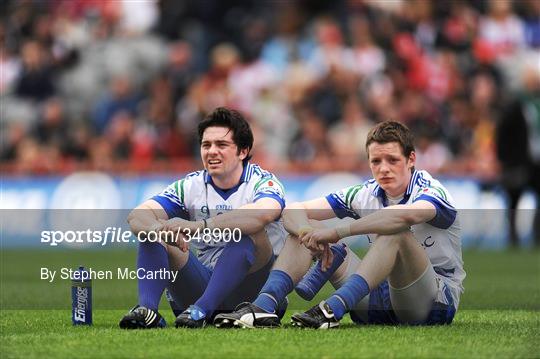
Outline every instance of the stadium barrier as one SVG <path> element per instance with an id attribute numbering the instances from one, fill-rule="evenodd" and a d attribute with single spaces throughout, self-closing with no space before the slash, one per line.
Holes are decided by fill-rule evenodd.
<path id="1" fill-rule="evenodd" d="M 126 227 L 126 214 L 136 205 L 158 193 L 176 179 L 171 175 L 140 176 L 136 177 L 113 176 L 99 172 L 78 172 L 65 177 L 2 177 L 0 208 L 2 212 L 2 247 L 13 247 L 39 246 L 41 242 L 35 236 L 45 230 L 59 230 L 76 227 L 75 222 L 84 216 L 86 224 L 105 220 L 108 226 Z M 447 178 L 441 180 L 453 196 L 460 213 L 463 246 L 467 248 L 497 249 L 505 247 L 508 225 L 504 192 L 495 187 L 486 191 L 475 179 L 465 178 Z M 311 176 L 304 176 L 285 174 L 279 176 L 286 189 L 286 198 L 289 203 L 323 196 L 332 191 L 363 182 L 368 177 L 349 173 L 334 173 L 325 175 Z M 536 203 L 532 193 L 528 193 L 521 198 L 518 208 L 518 226 L 522 244 L 529 245 L 532 241 L 531 230 Z M 365 236 L 349 239 L 350 244 L 356 246 L 365 246 L 368 242 Z M 71 218 L 66 217 L 67 212 L 71 214 Z M 79 227 L 84 228 L 83 222 Z"/>

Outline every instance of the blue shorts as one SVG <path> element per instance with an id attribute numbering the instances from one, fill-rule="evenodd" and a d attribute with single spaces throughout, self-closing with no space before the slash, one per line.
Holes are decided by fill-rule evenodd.
<path id="1" fill-rule="evenodd" d="M 167 298 L 176 317 L 190 305 L 196 302 L 202 295 L 206 289 L 212 275 L 213 270 L 207 267 L 200 262 L 191 251 L 188 260 L 185 266 L 179 271 L 177 283 L 171 284 L 167 290 Z M 275 260 L 273 255 L 268 263 L 256 272 L 247 275 L 244 280 L 221 304 L 214 313 L 214 316 L 220 313 L 232 311 L 240 302 L 253 302 L 266 281 Z"/>
<path id="2" fill-rule="evenodd" d="M 368 321 L 367 323 L 358 316 L 354 311 L 350 312 L 351 319 L 357 324 L 371 324 L 396 325 L 400 323 L 392 308 L 389 290 L 389 285 L 387 279 L 370 292 L 368 312 Z M 454 304 L 454 300 L 451 294 L 450 289 L 446 284 L 443 284 L 443 294 L 448 304 L 435 301 L 428 317 L 424 322 L 417 325 L 440 325 L 451 324 L 456 312 Z"/>

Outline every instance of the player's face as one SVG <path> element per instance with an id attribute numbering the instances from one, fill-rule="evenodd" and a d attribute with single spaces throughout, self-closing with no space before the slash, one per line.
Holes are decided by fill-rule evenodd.
<path id="1" fill-rule="evenodd" d="M 242 161 L 247 155 L 247 148 L 238 153 L 238 148 L 232 138 L 232 130 L 224 127 L 209 127 L 204 131 L 201 146 L 201 156 L 204 167 L 213 178 L 219 178 L 224 179 L 227 177 L 236 175 L 241 176 L 242 170 Z"/>
<path id="2" fill-rule="evenodd" d="M 372 142 L 368 147 L 369 163 L 373 176 L 378 183 L 389 196 L 396 197 L 402 195 L 406 190 L 411 178 L 411 169 L 414 165 L 415 161 L 415 153 L 413 152 L 407 157 L 404 156 L 401 146 L 397 142 L 383 143 Z"/>

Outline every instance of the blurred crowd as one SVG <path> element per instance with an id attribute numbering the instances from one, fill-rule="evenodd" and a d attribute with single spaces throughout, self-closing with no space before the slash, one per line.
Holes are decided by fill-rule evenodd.
<path id="1" fill-rule="evenodd" d="M 64 173 L 79 169 L 95 169 L 140 172 L 199 168 L 196 124 L 217 106 L 230 106 L 243 112 L 249 119 L 255 134 L 254 160 L 276 171 L 283 169 L 303 171 L 366 170 L 364 140 L 369 129 L 377 122 L 389 119 L 402 121 L 414 130 L 417 138 L 418 168 L 453 175 L 467 174 L 488 182 L 500 178 L 501 168 L 508 164 L 506 145 L 513 140 L 521 141 L 528 160 L 538 162 L 540 151 L 540 0 L 477 0 L 309 1 L 171 0 L 3 0 L 0 5 L 0 85 L 1 167 L 3 172 L 47 174 Z M 514 113 L 524 108 L 524 136 L 512 136 Z"/>

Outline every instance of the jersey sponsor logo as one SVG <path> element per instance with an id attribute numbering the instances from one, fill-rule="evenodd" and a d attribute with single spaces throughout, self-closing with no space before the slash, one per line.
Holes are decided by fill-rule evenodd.
<path id="1" fill-rule="evenodd" d="M 232 205 L 224 204 L 219 204 L 221 205 L 216 205 L 216 210 L 231 210 L 233 209 Z"/>
<path id="2" fill-rule="evenodd" d="M 432 187 L 428 187 L 424 188 L 421 192 L 422 194 L 426 194 L 443 199 L 444 201 L 448 201 L 447 196 L 445 192 L 442 188 L 433 186 Z"/>
<path id="3" fill-rule="evenodd" d="M 281 183 L 274 177 L 265 177 L 260 180 L 256 184 L 254 188 L 254 193 L 265 192 L 265 190 L 269 190 L 281 196 L 283 196 L 284 192 L 284 189 Z"/>

